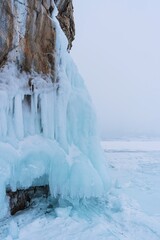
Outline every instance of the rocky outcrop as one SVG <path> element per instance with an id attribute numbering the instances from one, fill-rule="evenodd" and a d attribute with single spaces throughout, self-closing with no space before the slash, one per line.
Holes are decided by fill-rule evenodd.
<path id="1" fill-rule="evenodd" d="M 0 0 L 0 14 L 1 18 L 0 25 L 0 66 L 4 65 L 8 61 L 15 61 L 18 68 L 21 71 L 31 72 L 33 70 L 38 73 L 48 74 L 54 81 L 55 63 L 55 46 L 56 34 L 54 24 L 51 18 L 54 9 L 56 3 L 59 12 L 57 17 L 64 32 L 68 39 L 68 49 L 70 49 L 72 45 L 72 41 L 74 40 L 75 31 L 73 15 L 73 9 L 72 0 L 62 0 L 58 1 L 48 0 L 16 0 L 10 1 L 12 0 Z M 10 53 L 14 50 L 14 54 Z"/>
<path id="2" fill-rule="evenodd" d="M 68 39 L 68 49 L 70 50 L 72 46 L 72 41 L 74 40 L 75 34 L 75 27 L 73 13 L 73 6 L 72 1 L 68 0 L 67 1 L 63 0 L 60 1 L 56 0 L 56 1 L 58 5 L 57 5 L 59 12 L 57 18 L 59 21 L 62 29 L 65 33 Z"/>
<path id="3" fill-rule="evenodd" d="M 13 25 L 14 20 L 14 16 L 12 12 L 11 5 L 11 1 L 7 0 L 9 1 L 2 0 L 1 2 L 0 0 L 0 68 L 7 60 L 7 56 L 8 54 L 11 50 L 13 46 L 12 41 L 13 43 L 13 35 L 14 23 Z"/>
<path id="4" fill-rule="evenodd" d="M 12 216 L 13 215 L 18 212 L 18 211 L 23 210 L 27 208 L 31 205 L 32 201 L 34 198 L 43 197 L 47 198 L 49 195 L 49 187 L 50 186 L 47 185 L 43 186 L 31 187 L 25 190 L 18 190 L 14 192 L 8 189 L 6 192 L 6 193 L 10 200 L 9 202 L 10 206 L 10 210 Z"/>
<path id="5" fill-rule="evenodd" d="M 26 23 L 26 29 L 24 37 L 22 40 L 22 42 L 24 57 L 22 63 L 22 70 L 29 71 L 33 68 L 37 73 L 41 72 L 44 74 L 54 75 L 54 59 L 55 37 L 56 34 L 53 27 L 53 24 L 50 18 L 54 8 L 54 5 L 51 3 L 46 3 L 49 1 L 32 1 L 28 0 L 27 10 Z"/>

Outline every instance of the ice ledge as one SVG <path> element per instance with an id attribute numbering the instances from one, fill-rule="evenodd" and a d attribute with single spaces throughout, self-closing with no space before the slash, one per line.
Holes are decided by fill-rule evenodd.
<path id="1" fill-rule="evenodd" d="M 39 181 L 41 180 L 41 185 L 46 184 L 46 178 L 44 183 L 42 176 L 46 175 L 48 179 L 51 195 L 55 197 L 61 195 L 62 198 L 69 198 L 75 199 L 95 197 L 103 196 L 105 193 L 105 186 L 98 172 L 92 165 L 87 157 L 74 145 L 70 146 L 68 154 L 63 150 L 57 142 L 49 139 L 45 139 L 41 136 L 30 136 L 19 142 L 13 146 L 7 143 L 0 143 L 0 182 L 1 182 L 0 203 L 1 207 L 4 205 L 5 189 L 7 187 L 14 191 L 17 189 L 26 189 L 32 186 L 37 186 Z"/>

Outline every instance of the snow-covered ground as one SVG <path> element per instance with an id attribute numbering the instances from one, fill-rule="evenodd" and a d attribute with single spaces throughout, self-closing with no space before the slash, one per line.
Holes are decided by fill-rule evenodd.
<path id="1" fill-rule="evenodd" d="M 52 200 L 41 199 L 35 200 L 32 207 L 9 218 L 3 219 L 0 223 L 0 239 L 11 240 L 11 239 L 24 240 L 88 240 L 92 239 L 97 240 L 160 240 L 160 192 L 159 188 L 160 184 L 160 142 L 134 142 L 110 141 L 110 142 L 101 143 L 105 150 L 106 160 L 106 164 L 109 163 L 112 182 L 115 187 L 111 192 L 107 199 L 101 199 L 101 201 L 94 199 L 78 204 L 74 208 L 65 202 L 61 204 L 61 208 L 56 207 L 58 203 L 53 203 Z"/>
<path id="2" fill-rule="evenodd" d="M 128 152 L 126 151 L 132 152 L 130 151 L 143 152 L 160 151 L 160 140 L 151 140 L 153 141 L 147 140 L 143 140 L 145 141 L 139 140 L 130 140 L 122 141 L 118 140 L 116 141 L 105 141 L 101 143 L 102 146 L 105 151 L 109 152 L 110 151 L 112 152 L 117 151 L 115 152 L 119 151 Z"/>

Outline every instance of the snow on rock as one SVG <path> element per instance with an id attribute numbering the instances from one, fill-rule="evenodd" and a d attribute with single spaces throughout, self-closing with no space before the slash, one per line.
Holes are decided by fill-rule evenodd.
<path id="1" fill-rule="evenodd" d="M 104 158 L 97 135 L 95 114 L 92 108 L 92 104 L 86 88 L 80 75 L 67 50 L 68 42 L 57 21 L 54 11 L 50 18 L 56 30 L 56 64 L 56 77 L 57 81 L 54 84 L 50 76 L 31 71 L 30 73 L 20 72 L 14 62 L 10 61 L 0 70 L 0 173 L 0 216 L 4 215 L 5 203 L 7 204 L 5 197 L 5 187 L 10 188 L 14 191 L 18 188 L 27 188 L 35 184 L 37 185 L 40 178 L 42 183 L 43 176 L 47 176 L 51 194 L 56 197 L 60 194 L 62 198 L 81 199 L 79 198 L 101 197 L 105 195 L 109 188 L 109 177 L 104 162 Z"/>

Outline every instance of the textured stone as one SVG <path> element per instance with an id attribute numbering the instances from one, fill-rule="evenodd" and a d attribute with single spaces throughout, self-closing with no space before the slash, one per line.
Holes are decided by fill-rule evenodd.
<path id="1" fill-rule="evenodd" d="M 13 47 L 12 43 L 13 39 L 13 28 L 14 16 L 11 9 L 11 0 L 5 1 L 7 0 L 1 0 L 0 3 L 0 68 L 7 60 L 7 55 L 12 48 Z"/>
<path id="2" fill-rule="evenodd" d="M 66 0 L 68 1 L 62 0 L 58 1 L 56 1 L 58 5 L 57 5 L 59 12 L 57 18 L 59 21 L 62 29 L 65 33 L 68 39 L 68 49 L 70 50 L 72 46 L 72 43 L 74 39 L 75 35 L 75 27 L 73 13 L 73 5 L 71 0 Z"/>
<path id="3" fill-rule="evenodd" d="M 38 197 L 43 197 L 47 198 L 49 195 L 49 186 L 47 185 L 45 186 L 31 187 L 25 190 L 18 190 L 14 192 L 10 190 L 7 190 L 6 193 L 8 197 L 9 195 L 10 201 L 10 209 L 11 215 L 13 215 L 18 212 L 18 211 L 23 210 L 29 207 L 30 206 L 32 201 L 31 200 Z"/>
<path id="4" fill-rule="evenodd" d="M 55 53 L 55 46 L 56 34 L 53 22 L 51 19 L 51 16 L 54 9 L 54 0 L 28 0 L 24 1 L 16 0 L 1 0 L 0 3 L 0 67 L 4 65 L 8 61 L 15 61 L 18 69 L 21 71 L 31 72 L 33 70 L 38 73 L 42 73 L 50 76 L 54 82 L 55 64 Z M 74 21 L 73 16 L 73 9 L 72 0 L 63 0 L 57 1 L 55 0 L 59 12 L 57 17 L 64 32 L 68 39 L 68 49 L 71 48 L 75 33 Z M 15 50 L 14 58 L 12 55 L 12 59 L 9 58 L 9 54 L 12 49 L 16 49 Z M 22 23 L 22 15 L 27 16 L 23 19 L 24 23 Z M 24 11 L 20 13 L 19 5 Z"/>
<path id="5" fill-rule="evenodd" d="M 49 17 L 51 16 L 51 12 L 49 12 L 50 4 L 48 6 L 48 1 L 42 1 L 43 3 L 35 1 L 28 0 L 27 16 L 26 23 L 26 31 L 24 39 L 24 60 L 22 63 L 22 69 L 26 71 L 31 71 L 32 67 L 38 73 L 43 72 L 41 73 L 47 74 L 54 75 L 54 56 L 55 40 L 56 34 L 51 20 Z"/>

